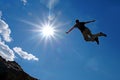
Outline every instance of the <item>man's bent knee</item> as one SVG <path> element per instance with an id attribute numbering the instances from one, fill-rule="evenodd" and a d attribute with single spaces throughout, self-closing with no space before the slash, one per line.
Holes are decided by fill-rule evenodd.
<path id="1" fill-rule="evenodd" d="M 84 38 L 85 41 L 94 41 L 94 39 L 90 38 Z"/>

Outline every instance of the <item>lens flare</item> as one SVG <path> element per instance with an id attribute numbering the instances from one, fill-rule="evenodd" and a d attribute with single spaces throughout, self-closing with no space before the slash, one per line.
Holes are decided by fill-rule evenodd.
<path id="1" fill-rule="evenodd" d="M 33 36 L 31 36 L 31 39 L 35 39 L 39 41 L 36 41 L 38 46 L 40 44 L 42 43 L 46 46 L 50 44 L 51 45 L 57 42 L 58 44 L 59 42 L 59 41 L 63 36 L 60 34 L 62 31 L 60 27 L 61 27 L 62 23 L 61 24 L 59 20 L 58 22 L 56 18 L 56 20 L 52 20 L 52 21 L 48 19 L 44 19 L 40 20 L 41 19 L 37 20 L 37 22 L 36 23 L 24 20 L 22 20 L 23 22 L 32 26 L 33 27 L 29 30 L 32 31 Z"/>
<path id="2" fill-rule="evenodd" d="M 48 37 L 53 37 L 55 34 L 55 29 L 51 26 L 46 24 L 44 25 L 43 26 L 40 31 L 42 36 L 47 38 Z"/>

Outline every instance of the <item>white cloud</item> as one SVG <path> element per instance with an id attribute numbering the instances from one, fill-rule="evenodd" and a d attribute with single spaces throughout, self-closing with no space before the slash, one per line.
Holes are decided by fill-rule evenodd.
<path id="1" fill-rule="evenodd" d="M 27 2 L 27 0 L 20 0 L 22 1 L 25 6 Z"/>
<path id="2" fill-rule="evenodd" d="M 8 24 L 3 20 L 1 19 L 2 15 L 2 11 L 0 11 L 0 56 L 1 56 L 8 61 L 14 61 L 15 55 L 14 51 L 19 54 L 22 58 L 29 60 L 38 60 L 38 58 L 37 58 L 31 54 L 26 53 L 28 52 L 22 51 L 23 50 L 19 47 L 15 47 L 13 52 L 12 48 L 11 50 L 7 44 L 4 43 L 7 42 L 11 42 L 12 38 L 10 37 L 11 31 Z"/>
<path id="3" fill-rule="evenodd" d="M 22 48 L 18 47 L 14 47 L 13 50 L 21 57 L 28 60 L 35 60 L 37 61 L 40 60 L 33 55 L 22 50 Z"/>
<path id="4" fill-rule="evenodd" d="M 4 41 L 9 42 L 13 39 L 10 37 L 11 31 L 8 25 L 5 21 L 1 19 L 2 13 L 0 10 L 0 37 L 2 37 Z"/>
<path id="5" fill-rule="evenodd" d="M 1 19 L 2 15 L 2 11 L 0 11 L 0 56 L 1 56 L 8 61 L 13 61 L 15 57 L 14 54 L 14 52 L 9 48 L 10 47 L 3 42 L 9 42 L 13 39 L 10 37 L 11 30 L 10 30 L 8 25 L 5 21 Z"/>
<path id="6" fill-rule="evenodd" d="M 5 43 L 0 41 L 0 56 L 1 56 L 8 61 L 14 61 L 15 56 L 13 51 L 9 48 L 9 46 L 5 44 Z"/>

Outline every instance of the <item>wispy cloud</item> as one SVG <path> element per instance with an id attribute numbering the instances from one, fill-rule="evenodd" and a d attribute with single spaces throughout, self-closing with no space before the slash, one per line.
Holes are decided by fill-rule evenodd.
<path id="1" fill-rule="evenodd" d="M 47 6 L 49 7 L 49 9 L 55 8 L 54 7 L 58 2 L 58 0 L 49 0 L 49 2 Z"/>
<path id="2" fill-rule="evenodd" d="M 50 9 L 54 8 L 56 4 L 57 4 L 59 0 L 40 0 L 40 2 L 44 4 L 44 6 L 45 4 L 47 8 L 48 7 Z"/>
<path id="3" fill-rule="evenodd" d="M 27 2 L 27 0 L 20 0 L 22 1 L 25 6 Z"/>
<path id="4" fill-rule="evenodd" d="M 14 61 L 15 56 L 13 51 L 9 48 L 9 46 L 5 44 L 5 43 L 0 41 L 0 56 L 1 56 L 8 61 Z"/>
<path id="5" fill-rule="evenodd" d="M 8 25 L 5 21 L 1 19 L 2 15 L 2 12 L 0 10 L 0 37 L 3 37 L 3 40 L 7 42 L 9 42 L 13 39 L 10 37 L 11 31 Z"/>
<path id="6" fill-rule="evenodd" d="M 56 16 L 55 12 L 53 12 L 56 5 L 58 4 L 59 0 L 40 0 L 41 3 L 46 6 L 49 10 L 48 16 L 47 17 L 49 21 L 53 21 L 56 17 Z M 58 16 L 60 11 L 57 13 Z"/>
<path id="7" fill-rule="evenodd" d="M 14 47 L 13 50 L 21 57 L 28 60 L 35 60 L 37 61 L 40 60 L 33 55 L 22 50 L 22 48 L 18 47 Z"/>

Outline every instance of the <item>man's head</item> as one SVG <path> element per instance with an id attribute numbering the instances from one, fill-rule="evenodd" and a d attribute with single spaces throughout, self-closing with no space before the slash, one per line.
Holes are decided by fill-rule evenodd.
<path id="1" fill-rule="evenodd" d="M 80 20 L 76 19 L 76 23 L 79 23 L 79 21 Z"/>

